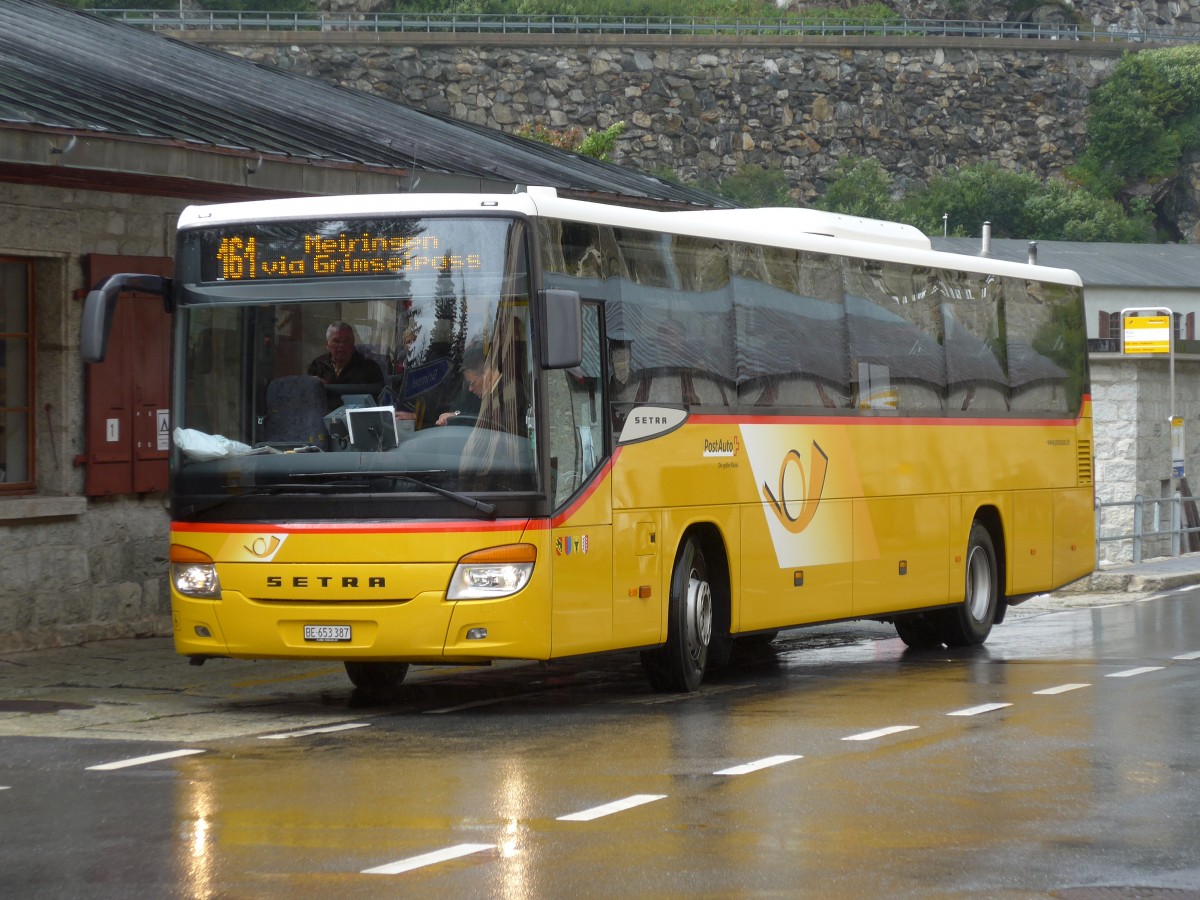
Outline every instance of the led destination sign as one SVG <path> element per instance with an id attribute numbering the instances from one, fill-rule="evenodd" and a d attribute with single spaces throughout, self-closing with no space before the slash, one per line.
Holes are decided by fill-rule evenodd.
<path id="1" fill-rule="evenodd" d="M 404 275 L 419 272 L 443 272 L 481 270 L 481 254 L 473 247 L 460 245 L 477 243 L 479 233 L 457 228 L 450 222 L 436 223 L 448 226 L 446 237 L 432 232 L 425 221 L 394 221 L 386 222 L 347 222 L 269 223 L 206 231 L 201 238 L 201 279 L 208 282 L 356 276 Z"/>

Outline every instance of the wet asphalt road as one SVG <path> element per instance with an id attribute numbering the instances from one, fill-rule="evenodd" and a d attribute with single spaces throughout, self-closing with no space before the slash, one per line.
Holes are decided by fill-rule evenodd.
<path id="1" fill-rule="evenodd" d="M 1200 897 L 1200 593 L 1190 589 L 1110 606 L 1013 617 L 975 652 L 907 653 L 888 626 L 857 623 L 786 633 L 766 653 L 748 654 L 690 696 L 651 693 L 632 653 L 545 667 L 521 664 L 476 670 L 420 669 L 391 701 L 355 697 L 337 666 L 215 661 L 198 670 L 172 658 L 162 642 L 121 642 L 0 660 L 0 862 L 2 893 L 15 897 L 613 897 L 1043 897 Z"/>

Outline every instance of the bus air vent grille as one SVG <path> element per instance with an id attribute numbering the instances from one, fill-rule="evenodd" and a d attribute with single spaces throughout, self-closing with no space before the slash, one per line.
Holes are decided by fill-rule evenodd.
<path id="1" fill-rule="evenodd" d="M 1093 484 L 1092 440 L 1078 440 L 1077 445 L 1077 482 L 1079 486 L 1089 486 Z"/>

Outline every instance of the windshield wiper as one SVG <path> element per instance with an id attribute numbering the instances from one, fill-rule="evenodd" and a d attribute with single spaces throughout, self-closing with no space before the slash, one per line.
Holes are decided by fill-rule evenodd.
<path id="1" fill-rule="evenodd" d="M 288 477 L 295 480 L 288 483 L 248 485 L 207 503 L 187 506 L 180 510 L 183 515 L 190 516 L 209 511 L 241 498 L 282 494 L 290 495 L 355 493 L 365 497 L 394 497 L 394 494 L 372 492 L 372 480 L 400 480 L 445 497 L 477 511 L 488 517 L 495 517 L 496 505 L 458 492 L 434 485 L 404 473 L 390 472 L 323 472 L 318 473 L 293 473 Z M 302 480 L 307 477 L 326 479 L 340 479 L 336 481 L 307 483 Z"/>
<path id="2" fill-rule="evenodd" d="M 403 481 L 452 500 L 480 512 L 489 517 L 494 517 L 496 513 L 496 506 L 486 501 L 479 500 L 468 495 L 432 484 L 406 473 L 381 471 L 355 471 L 351 472 L 332 472 L 312 473 L 311 477 L 304 473 L 291 473 L 290 478 L 317 477 L 335 479 L 348 479 L 332 484 L 310 485 L 328 489 L 360 487 L 367 488 L 372 479 L 385 479 Z M 355 479 L 354 483 L 346 483 L 350 479 Z M 435 471 L 428 474 L 439 474 Z"/>
<path id="3" fill-rule="evenodd" d="M 188 505 L 181 510 L 183 515 L 194 515 L 216 509 L 233 501 L 247 497 L 280 494 L 316 493 L 320 494 L 341 493 L 365 490 L 369 485 L 353 485 L 342 483 L 335 484 L 315 484 L 303 485 L 301 490 L 296 489 L 301 486 L 290 484 L 251 485 L 240 487 L 234 492 L 202 504 Z"/>

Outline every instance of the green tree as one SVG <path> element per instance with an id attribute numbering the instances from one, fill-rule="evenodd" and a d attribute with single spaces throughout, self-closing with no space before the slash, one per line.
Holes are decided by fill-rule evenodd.
<path id="1" fill-rule="evenodd" d="M 1088 146 L 1071 174 L 1090 189 L 1111 195 L 1132 182 L 1160 179 L 1177 172 L 1184 152 L 1200 148 L 1200 47 L 1182 46 L 1127 54 L 1118 62 L 1111 76 L 1093 92 L 1089 102 Z"/>
<path id="2" fill-rule="evenodd" d="M 735 173 L 717 181 L 702 178 L 696 186 L 746 207 L 778 207 L 795 205 L 790 194 L 790 186 L 786 176 L 780 169 L 748 164 L 739 167 Z"/>
<path id="3" fill-rule="evenodd" d="M 868 158 L 848 158 L 839 162 L 832 172 L 829 187 L 813 204 L 818 209 L 850 215 L 889 220 L 897 217 L 897 203 L 892 199 L 893 179 L 877 160 Z"/>
<path id="4" fill-rule="evenodd" d="M 980 234 L 983 222 L 991 222 L 993 236 L 1039 240 L 1142 242 L 1154 240 L 1153 211 L 1146 201 L 1135 202 L 1129 212 L 1116 200 L 1096 195 L 1077 185 L 1053 178 L 1044 182 L 1032 174 L 1007 172 L 991 164 L 970 167 L 934 178 L 926 187 L 913 190 L 898 202 L 891 199 L 892 179 L 875 160 L 843 161 L 825 194 L 813 205 L 826 210 L 906 222 L 931 235 L 941 235 L 944 225 L 941 215 L 946 214 L 950 233 L 963 236 Z"/>
<path id="5" fill-rule="evenodd" d="M 1041 182 L 1036 176 L 1002 170 L 998 165 L 988 163 L 964 168 L 956 172 L 936 177 L 922 190 L 908 194 L 900 204 L 899 218 L 919 228 L 927 234 L 942 234 L 945 223 L 950 234 L 965 236 L 979 234 L 984 221 L 991 223 L 993 235 L 998 238 L 1029 236 L 1022 233 L 1024 205 L 1031 196 L 1041 189 Z"/>
<path id="6" fill-rule="evenodd" d="M 1018 236 L 1038 240 L 1100 241 L 1132 243 L 1154 241 L 1154 212 L 1147 201 L 1136 201 L 1129 212 L 1116 200 L 1098 196 L 1080 187 L 1057 180 L 1050 180 L 1026 200 Z"/>

